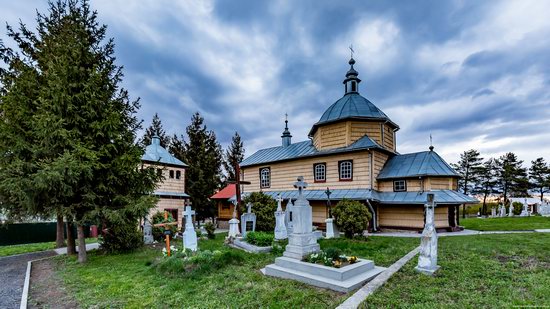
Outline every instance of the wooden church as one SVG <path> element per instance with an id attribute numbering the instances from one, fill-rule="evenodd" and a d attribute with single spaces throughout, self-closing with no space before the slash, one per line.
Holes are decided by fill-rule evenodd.
<path id="1" fill-rule="evenodd" d="M 458 209 L 462 204 L 478 202 L 476 200 L 457 191 L 459 175 L 431 148 L 423 152 L 403 154 L 397 153 L 396 136 L 399 126 L 375 105 L 359 93 L 360 80 L 354 67 L 355 61 L 352 57 L 349 62 L 350 67 L 344 79 L 344 95 L 329 107 L 312 127 L 306 141 L 292 143 L 287 120 L 282 137 L 282 145 L 260 150 L 245 159 L 241 164 L 242 179 L 252 184 L 244 186 L 243 194 L 255 191 L 261 191 L 274 197 L 280 194 L 286 201 L 297 198 L 297 192 L 292 185 L 298 176 L 303 176 L 309 185 L 305 193 L 312 206 L 314 224 L 323 227 L 328 214 L 326 189 L 330 188 L 332 205 L 345 198 L 362 202 L 373 212 L 372 229 L 422 229 L 424 225 L 424 208 L 427 192 L 434 193 L 437 206 L 435 214 L 436 228 L 452 231 L 460 229 Z"/>

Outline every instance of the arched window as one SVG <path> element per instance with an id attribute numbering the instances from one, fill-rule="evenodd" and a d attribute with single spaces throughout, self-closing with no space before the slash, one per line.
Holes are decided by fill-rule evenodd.
<path id="1" fill-rule="evenodd" d="M 348 160 L 344 161 L 339 161 L 339 179 L 342 181 L 351 181 L 353 178 L 353 164 L 351 160 Z"/>
<path id="2" fill-rule="evenodd" d="M 314 182 L 325 182 L 326 180 L 326 164 L 324 163 L 316 163 L 318 164 L 314 164 Z"/>
<path id="3" fill-rule="evenodd" d="M 181 179 L 181 171 L 176 171 L 176 179 L 179 179 L 177 180 Z"/>
<path id="4" fill-rule="evenodd" d="M 260 188 L 269 188 L 270 186 L 270 167 L 260 168 Z"/>
<path id="5" fill-rule="evenodd" d="M 174 177 L 174 172 L 175 171 L 171 170 L 169 172 L 169 178 L 173 179 Z"/>

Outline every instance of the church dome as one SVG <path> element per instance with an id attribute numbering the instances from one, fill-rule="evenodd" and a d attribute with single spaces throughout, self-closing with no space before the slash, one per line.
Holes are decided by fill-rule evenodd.
<path id="1" fill-rule="evenodd" d="M 367 120 L 377 120 L 390 122 L 389 123 L 396 129 L 400 128 L 395 123 L 391 121 L 387 115 L 367 99 L 359 94 L 358 87 L 361 80 L 357 78 L 358 73 L 353 67 L 356 61 L 352 58 L 349 63 L 351 67 L 347 73 L 344 81 L 345 89 L 345 95 L 330 106 L 323 114 L 317 123 L 312 128 L 309 135 L 313 136 L 317 128 L 324 124 L 331 123 L 346 119 Z"/>

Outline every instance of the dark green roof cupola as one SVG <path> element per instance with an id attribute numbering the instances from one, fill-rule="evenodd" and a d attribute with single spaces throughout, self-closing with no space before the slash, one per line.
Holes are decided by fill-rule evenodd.
<path id="1" fill-rule="evenodd" d="M 289 115 L 285 114 L 285 128 L 281 137 L 282 137 L 282 146 L 286 147 L 287 146 L 291 145 L 291 140 L 292 136 L 288 128 L 288 116 Z"/>
<path id="2" fill-rule="evenodd" d="M 353 65 L 355 64 L 355 61 L 352 57 L 349 61 L 350 66 L 351 66 L 347 73 L 346 74 L 346 79 L 342 82 L 345 86 L 345 94 L 352 93 L 358 93 L 358 84 L 362 81 L 356 76 L 358 76 L 358 72 L 354 69 Z"/>

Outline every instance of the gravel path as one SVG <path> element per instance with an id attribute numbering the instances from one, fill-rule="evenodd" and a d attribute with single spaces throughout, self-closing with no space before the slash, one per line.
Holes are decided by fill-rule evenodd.
<path id="1" fill-rule="evenodd" d="M 28 261 L 50 256 L 56 255 L 54 250 L 38 252 L 5 257 L 0 258 L 0 308 L 19 308 L 26 273 L 27 263 Z"/>

